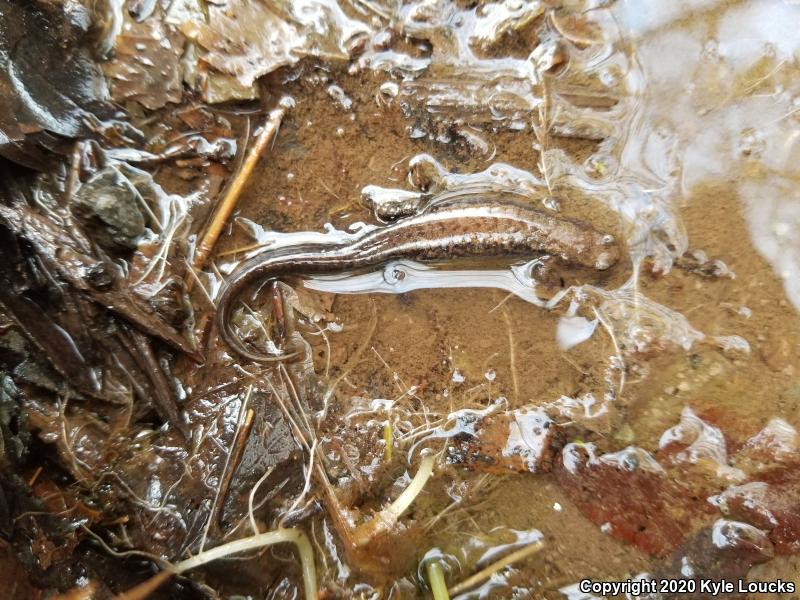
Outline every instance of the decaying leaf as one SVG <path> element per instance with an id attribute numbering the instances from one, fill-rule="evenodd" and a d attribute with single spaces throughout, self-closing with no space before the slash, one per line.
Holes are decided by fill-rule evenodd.
<path id="1" fill-rule="evenodd" d="M 118 102 L 134 100 L 150 110 L 161 108 L 169 102 L 178 103 L 182 98 L 182 78 L 180 61 L 185 42 L 183 36 L 160 18 L 154 16 L 139 23 L 127 16 L 120 33 L 116 39 L 114 58 L 103 65 L 103 70 L 109 81 L 112 98 Z"/>
<path id="2" fill-rule="evenodd" d="M 28 166 L 41 169 L 43 157 L 34 145 L 38 141 L 47 141 L 48 147 L 56 143 L 55 138 L 29 139 L 31 135 L 47 132 L 67 137 L 75 137 L 90 134 L 95 110 L 102 108 L 107 93 L 103 77 L 83 43 L 87 37 L 88 13 L 79 3 L 68 3 L 68 7 L 61 7 L 59 3 L 0 1 L 0 116 L 0 154 Z"/>
<path id="3" fill-rule="evenodd" d="M 553 423 L 542 409 L 519 409 L 510 412 L 486 415 L 475 424 L 474 436 L 465 436 L 451 451 L 450 458 L 452 462 L 461 462 L 473 470 L 491 473 L 506 474 L 510 472 L 531 473 L 549 470 L 552 457 L 551 444 L 554 430 Z"/>
<path id="4" fill-rule="evenodd" d="M 258 78 L 284 66 L 294 64 L 304 56 L 323 56 L 329 59 L 346 59 L 359 50 L 359 42 L 370 30 L 367 25 L 349 17 L 334 3 L 306 0 L 295 2 L 256 0 L 231 0 L 221 5 L 209 4 L 207 21 L 198 20 L 196 13 L 186 12 L 192 17 L 182 22 L 181 29 L 186 36 L 200 46 L 199 59 L 200 88 L 205 100 L 212 103 L 230 100 L 252 99 L 258 97 L 258 91 L 254 84 Z"/>
<path id="5" fill-rule="evenodd" d="M 201 60 L 221 73 L 235 76 L 241 85 L 250 87 L 256 79 L 280 67 L 296 62 L 299 57 L 294 53 L 304 45 L 304 37 L 294 27 L 283 20 L 264 3 L 260 1 L 234 0 L 223 6 L 209 6 L 209 24 L 190 23 L 184 27 L 184 32 L 195 39 L 206 51 Z"/>

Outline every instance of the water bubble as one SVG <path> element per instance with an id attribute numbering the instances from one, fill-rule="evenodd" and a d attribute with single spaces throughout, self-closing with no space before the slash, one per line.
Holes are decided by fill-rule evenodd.
<path id="1" fill-rule="evenodd" d="M 614 157 L 606 153 L 599 152 L 592 155 L 585 161 L 583 166 L 586 173 L 597 178 L 603 178 L 607 177 L 615 172 L 617 165 Z"/>
<path id="2" fill-rule="evenodd" d="M 489 369 L 483 376 L 487 379 L 486 380 L 491 382 L 495 380 L 496 378 L 496 373 L 494 369 Z"/>
<path id="3" fill-rule="evenodd" d="M 424 192 L 428 192 L 438 188 L 443 177 L 439 163 L 431 156 L 422 154 L 415 157 L 409 161 L 409 171 L 408 176 L 410 184 L 417 189 Z"/>
<path id="4" fill-rule="evenodd" d="M 405 279 L 406 275 L 405 271 L 395 266 L 390 265 L 384 269 L 383 275 L 384 279 L 388 284 L 393 285 L 397 284 Z"/>
<path id="5" fill-rule="evenodd" d="M 376 101 L 379 106 L 383 105 L 387 106 L 390 105 L 399 92 L 399 85 L 395 82 L 389 81 L 383 83 L 379 88 L 378 92 L 376 95 Z"/>
<path id="6" fill-rule="evenodd" d="M 345 132 L 344 128 L 340 127 L 338 127 L 335 131 L 335 136 L 340 138 L 344 136 Z"/>
<path id="7" fill-rule="evenodd" d="M 616 69 L 610 67 L 601 70 L 599 74 L 599 78 L 601 83 L 606 86 L 610 88 L 616 86 L 619 82 L 619 74 Z"/>
<path id="8" fill-rule="evenodd" d="M 353 101 L 346 94 L 340 86 L 333 84 L 326 89 L 328 94 L 340 108 L 347 111 L 351 110 L 353 106 Z"/>
<path id="9" fill-rule="evenodd" d="M 466 379 L 466 377 L 459 371 L 461 370 L 455 369 L 452 375 L 452 381 L 457 384 L 463 383 Z"/>
<path id="10" fill-rule="evenodd" d="M 736 147 L 737 153 L 742 157 L 755 159 L 759 158 L 765 149 L 766 145 L 762 132 L 753 128 L 746 128 L 741 131 Z"/>
<path id="11" fill-rule="evenodd" d="M 375 48 L 381 50 L 385 50 L 391 47 L 394 37 L 393 32 L 389 29 L 384 29 L 378 32 L 373 38 L 372 43 Z"/>
<path id="12" fill-rule="evenodd" d="M 548 196 L 542 199 L 542 203 L 545 208 L 554 212 L 559 212 L 561 209 L 561 205 L 559 199 L 552 196 Z"/>

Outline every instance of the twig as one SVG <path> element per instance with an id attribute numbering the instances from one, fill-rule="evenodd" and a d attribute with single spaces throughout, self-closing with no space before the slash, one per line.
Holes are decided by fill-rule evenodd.
<path id="1" fill-rule="evenodd" d="M 220 511 L 218 507 L 220 503 L 220 498 L 222 495 L 224 504 L 224 496 L 227 495 L 227 488 L 223 489 L 224 482 L 227 481 L 230 485 L 230 478 L 227 474 L 236 450 L 235 446 L 228 454 L 223 468 L 221 480 L 216 492 L 209 517 L 201 539 L 200 548 L 202 554 L 210 527 L 217 522 L 217 517 Z M 254 386 L 251 384 L 244 399 L 240 408 L 237 429 L 234 437 L 234 441 L 238 439 L 250 414 L 250 424 L 252 424 L 252 415 L 247 406 Z M 249 425 L 246 430 L 249 432 Z"/>
<path id="2" fill-rule="evenodd" d="M 489 578 L 495 573 L 505 567 L 540 551 L 544 546 L 544 540 L 538 540 L 511 553 L 495 562 L 453 587 L 449 589 L 450 595 L 454 597 L 476 586 Z"/>
<path id="3" fill-rule="evenodd" d="M 233 447 L 231 452 L 230 467 L 226 472 L 221 483 L 220 501 L 217 506 L 217 514 L 214 519 L 221 525 L 222 517 L 224 513 L 223 509 L 232 479 L 237 469 L 252 427 L 254 415 L 254 410 L 248 407 L 244 420 L 235 437 Z"/>
<path id="4" fill-rule="evenodd" d="M 134 359 L 147 376 L 152 386 L 154 404 L 157 411 L 163 418 L 180 432 L 187 439 L 191 438 L 191 434 L 187 425 L 181 418 L 181 412 L 173 391 L 154 353 L 150 342 L 150 338 L 135 328 L 123 324 L 119 337 L 123 344 L 130 350 Z M 126 337 L 130 339 L 130 344 L 127 343 Z"/>
<path id="5" fill-rule="evenodd" d="M 283 306 L 283 297 L 276 280 L 271 283 L 271 288 L 273 311 L 275 322 L 275 332 L 278 343 L 278 346 L 281 350 L 286 340 L 287 329 Z"/>
<path id="6" fill-rule="evenodd" d="M 193 263 L 196 269 L 202 269 L 211 253 L 224 227 L 235 208 L 243 189 L 254 169 L 259 159 L 276 134 L 288 107 L 288 103 L 282 101 L 277 108 L 270 112 L 264 126 L 255 143 L 249 152 L 241 168 L 231 183 L 221 202 L 217 205 L 210 222 L 202 238 L 198 244 Z"/>
<path id="7" fill-rule="evenodd" d="M 266 243 L 257 242 L 244 246 L 235 248 L 217 253 L 217 257 L 222 257 L 248 252 L 256 249 L 263 248 L 269 244 Z"/>

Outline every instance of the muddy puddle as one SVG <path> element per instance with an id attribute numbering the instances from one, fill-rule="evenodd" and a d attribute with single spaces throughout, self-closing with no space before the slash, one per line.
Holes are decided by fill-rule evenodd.
<path id="1" fill-rule="evenodd" d="M 397 2 L 380 0 L 0 2 L 1 155 L 0 384 L 0 567 L 16 598 L 375 598 L 707 598 L 721 581 L 734 583 L 716 598 L 796 598 L 800 578 L 800 209 L 799 6 L 788 0 Z M 590 582 L 627 582 L 629 587 L 601 589 Z"/>

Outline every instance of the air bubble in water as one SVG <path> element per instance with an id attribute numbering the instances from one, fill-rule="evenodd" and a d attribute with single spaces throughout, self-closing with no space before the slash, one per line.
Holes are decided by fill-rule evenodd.
<path id="1" fill-rule="evenodd" d="M 756 159 L 760 157 L 766 146 L 765 141 L 761 132 L 753 128 L 745 128 L 740 133 L 737 145 L 737 152 L 741 157 Z"/>
<path id="2" fill-rule="evenodd" d="M 390 81 L 382 84 L 379 88 L 379 90 L 376 96 L 376 102 L 380 105 L 390 105 L 399 92 L 399 85 L 395 82 Z"/>
<path id="3" fill-rule="evenodd" d="M 619 82 L 619 76 L 616 70 L 611 68 L 606 68 L 601 71 L 599 75 L 600 82 L 605 86 L 610 88 L 616 86 Z"/>
<path id="4" fill-rule="evenodd" d="M 542 201 L 543 206 L 549 210 L 556 212 L 559 212 L 561 209 L 560 201 L 556 197 L 550 196 L 546 196 Z"/>
<path id="5" fill-rule="evenodd" d="M 598 152 L 592 155 L 584 162 L 584 169 L 587 174 L 599 178 L 604 178 L 613 173 L 616 169 L 616 160 L 610 154 Z"/>

